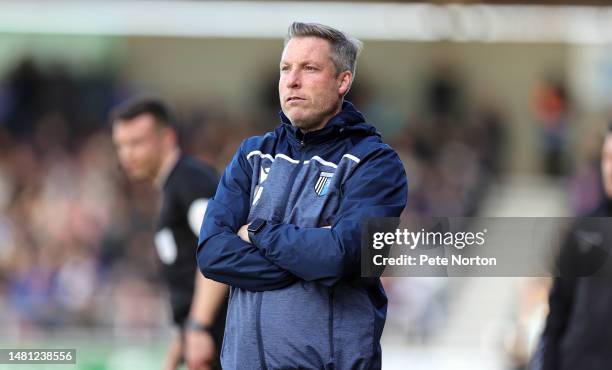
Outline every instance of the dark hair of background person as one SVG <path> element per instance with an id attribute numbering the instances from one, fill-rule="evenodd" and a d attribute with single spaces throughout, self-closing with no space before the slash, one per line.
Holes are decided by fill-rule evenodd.
<path id="1" fill-rule="evenodd" d="M 165 127 L 176 128 L 174 114 L 170 108 L 160 98 L 145 96 L 139 96 L 134 98 L 129 99 L 112 109 L 110 116 L 111 123 L 114 124 L 133 119 L 143 114 L 149 114 L 153 116 L 157 124 Z"/>

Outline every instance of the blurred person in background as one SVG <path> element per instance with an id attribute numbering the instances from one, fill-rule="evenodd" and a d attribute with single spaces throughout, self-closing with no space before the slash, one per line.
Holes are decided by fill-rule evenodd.
<path id="1" fill-rule="evenodd" d="M 553 79 L 544 79 L 537 84 L 532 93 L 531 102 L 533 112 L 535 117 L 540 138 L 539 148 L 541 152 L 544 172 L 548 175 L 554 177 L 565 175 L 568 169 L 567 159 L 567 155 L 564 150 L 568 139 L 568 126 L 571 110 L 571 102 L 564 82 Z"/>
<path id="2" fill-rule="evenodd" d="M 564 245 L 560 258 L 562 274 L 567 275 L 555 279 L 549 295 L 549 312 L 539 346 L 533 359 L 531 369 L 536 370 L 599 370 L 610 369 L 612 362 L 612 329 L 609 325 L 612 321 L 612 291 L 609 278 L 584 274 L 584 268 L 590 269 L 607 260 L 599 248 L 585 248 L 578 238 L 577 243 Z M 606 132 L 601 153 L 601 170 L 605 195 L 599 206 L 586 216 L 601 218 L 612 217 L 612 124 Z M 589 234 L 601 238 L 610 227 L 606 221 L 599 235 Z"/>
<path id="3" fill-rule="evenodd" d="M 139 97 L 120 104 L 111 112 L 112 134 L 121 165 L 128 177 L 134 180 L 145 180 L 155 185 L 163 194 L 155 238 L 159 259 L 163 265 L 163 274 L 169 288 L 173 320 L 179 330 L 171 344 L 164 368 L 168 370 L 176 369 L 184 359 L 189 370 L 219 368 L 218 353 L 223 335 L 227 301 L 227 286 L 208 279 L 197 272 L 195 256 L 197 237 L 209 198 L 214 194 L 218 181 L 218 176 L 212 168 L 180 152 L 173 114 L 161 100 L 148 97 Z"/>
<path id="4" fill-rule="evenodd" d="M 379 278 L 361 278 L 361 223 L 367 217 L 398 217 L 406 205 L 407 183 L 403 166 L 396 152 L 383 142 L 374 127 L 366 123 L 362 114 L 344 98 L 353 81 L 360 42 L 329 26 L 295 22 L 290 27 L 281 59 L 278 89 L 282 111 L 280 124 L 274 131 L 244 141 L 226 170 L 214 198 L 210 202 L 202 228 L 198 250 L 198 265 L 206 277 L 231 285 L 226 330 L 221 357 L 223 369 L 381 369 L 380 341 L 386 317 L 387 298 Z"/>

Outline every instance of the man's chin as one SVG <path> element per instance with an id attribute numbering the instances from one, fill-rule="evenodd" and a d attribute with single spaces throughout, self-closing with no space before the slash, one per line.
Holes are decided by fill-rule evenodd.
<path id="1" fill-rule="evenodd" d="M 312 127 L 312 123 L 311 120 L 310 120 L 305 117 L 301 115 L 293 115 L 289 114 L 287 116 L 294 127 L 304 130 L 308 130 Z"/>
<path id="2" fill-rule="evenodd" d="M 150 180 L 146 173 L 142 172 L 139 172 L 134 171 L 130 172 L 126 172 L 126 174 L 129 180 L 136 182 L 141 182 Z"/>

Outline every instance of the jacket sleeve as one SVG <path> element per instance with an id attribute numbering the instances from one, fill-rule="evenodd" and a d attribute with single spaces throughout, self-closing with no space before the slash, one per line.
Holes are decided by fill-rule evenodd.
<path id="1" fill-rule="evenodd" d="M 550 292 L 549 301 L 549 312 L 539 344 L 538 353 L 539 366 L 532 366 L 533 369 L 544 370 L 552 370 L 559 369 L 559 359 L 560 353 L 559 346 L 565 332 L 571 313 L 573 296 L 576 280 L 572 278 L 555 278 Z"/>
<path id="2" fill-rule="evenodd" d="M 197 260 L 199 268 L 205 277 L 230 285 L 252 291 L 261 291 L 278 289 L 287 286 L 296 280 L 295 276 L 271 262 L 253 245 L 242 240 L 237 234 L 238 229 L 246 223 L 250 207 L 250 195 L 251 173 L 248 162 L 242 152 L 242 145 L 226 169 L 213 199 L 209 201 L 205 217 L 201 228 L 197 252 Z"/>
<path id="3" fill-rule="evenodd" d="M 361 161 L 343 186 L 340 205 L 331 228 L 303 228 L 290 224 L 267 224 L 256 234 L 251 242 L 271 261 L 305 281 L 316 281 L 327 286 L 332 286 L 344 277 L 358 275 L 361 267 L 361 223 L 364 218 L 375 217 L 399 217 L 406 204 L 407 196 L 407 182 L 403 165 L 394 151 L 387 147 L 375 152 Z"/>

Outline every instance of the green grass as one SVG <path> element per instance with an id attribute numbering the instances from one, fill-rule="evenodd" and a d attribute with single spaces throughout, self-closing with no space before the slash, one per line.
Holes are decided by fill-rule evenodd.
<path id="1" fill-rule="evenodd" d="M 28 342 L 28 345 L 11 343 L 3 340 L 0 344 L 0 348 L 11 349 L 37 349 L 50 348 L 59 349 L 76 348 L 76 364 L 0 364 L 0 370 L 60 370 L 64 369 L 75 370 L 149 370 L 160 369 L 166 353 L 166 343 L 131 343 L 127 341 L 97 340 L 93 342 L 85 343 L 83 339 L 78 341 L 62 340 L 53 341 L 46 340 Z"/>

